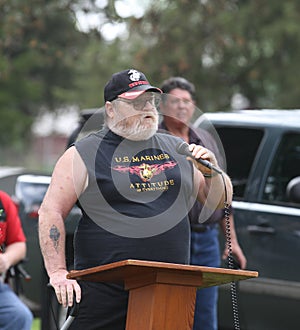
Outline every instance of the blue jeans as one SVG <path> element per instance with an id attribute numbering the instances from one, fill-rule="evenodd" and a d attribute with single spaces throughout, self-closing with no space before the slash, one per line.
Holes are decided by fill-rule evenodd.
<path id="1" fill-rule="evenodd" d="M 218 227 L 213 227 L 202 233 L 192 232 L 191 235 L 191 264 L 194 265 L 214 267 L 220 267 L 220 250 L 218 236 Z M 217 312 L 218 290 L 218 286 L 213 286 L 205 289 L 197 290 L 193 330 L 217 330 L 218 328 Z"/>
<path id="2" fill-rule="evenodd" d="M 18 297 L 11 289 L 7 284 L 0 282 L 0 330 L 30 330 L 31 328 L 33 317 L 31 312 L 28 308 Z"/>

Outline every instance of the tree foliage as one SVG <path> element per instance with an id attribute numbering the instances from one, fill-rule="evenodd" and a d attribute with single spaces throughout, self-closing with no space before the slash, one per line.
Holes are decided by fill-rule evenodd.
<path id="1" fill-rule="evenodd" d="M 73 89 L 74 66 L 84 40 L 83 35 L 75 29 L 75 21 L 68 4 L 63 1 L 42 1 L 2 0 L 0 14 L 0 106 L 1 112 L 0 129 L 0 139 L 3 145 L 8 141 L 12 147 L 16 143 L 20 143 L 20 137 L 26 137 L 35 115 L 42 109 L 52 109 L 65 101 L 63 91 Z"/>
<path id="2" fill-rule="evenodd" d="M 249 108 L 299 108 L 300 98 L 297 84 L 300 49 L 300 3 L 296 0 L 266 2 L 262 0 L 166 0 L 137 2 L 146 6 L 143 17 L 128 16 L 116 9 L 121 0 L 98 1 L 94 0 L 0 0 L 0 141 L 2 145 L 19 148 L 24 147 L 24 140 L 36 115 L 43 110 L 53 110 L 68 104 L 75 104 L 82 108 L 103 106 L 103 86 L 113 72 L 132 67 L 142 70 L 154 84 L 159 84 L 167 77 L 177 75 L 183 76 L 196 84 L 198 106 L 205 111 L 225 110 L 230 108 L 232 96 L 239 92 L 249 100 Z M 79 11 L 85 13 L 94 13 L 98 18 L 98 24 L 88 31 L 83 32 L 78 30 L 76 15 Z M 103 28 L 110 23 L 127 25 L 127 34 L 107 41 L 107 33 L 112 35 L 112 30 L 103 34 Z"/>
<path id="3" fill-rule="evenodd" d="M 198 102 L 205 111 L 212 111 L 229 108 L 232 96 L 236 93 L 240 93 L 247 97 L 251 108 L 271 107 L 276 108 L 293 108 L 299 106 L 300 100 L 295 72 L 299 72 L 300 34 L 300 27 L 298 23 L 300 18 L 300 3 L 295 0 L 285 1 L 275 0 L 271 2 L 267 2 L 260 0 L 211 0 L 207 1 L 166 0 L 153 3 L 142 19 L 131 19 L 131 38 L 139 38 L 139 43 L 135 55 L 137 66 L 150 73 L 158 82 L 171 75 L 182 75 L 194 82 L 198 91 Z"/>

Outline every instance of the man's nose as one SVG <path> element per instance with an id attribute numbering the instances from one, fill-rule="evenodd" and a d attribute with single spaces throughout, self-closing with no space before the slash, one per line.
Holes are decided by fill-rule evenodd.
<path id="1" fill-rule="evenodd" d="M 182 99 L 179 99 L 178 102 L 178 106 L 181 108 L 186 107 L 186 101 Z"/>
<path id="2" fill-rule="evenodd" d="M 143 109 L 151 109 L 155 108 L 154 104 L 153 104 L 152 100 L 147 100 L 146 99 L 145 104 Z"/>

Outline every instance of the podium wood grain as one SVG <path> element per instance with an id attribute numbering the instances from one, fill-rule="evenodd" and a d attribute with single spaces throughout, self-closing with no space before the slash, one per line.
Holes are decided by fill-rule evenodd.
<path id="1" fill-rule="evenodd" d="M 196 292 L 197 288 L 203 288 L 257 277 L 258 273 L 254 271 L 235 270 L 229 269 L 198 266 L 129 259 L 113 263 L 82 270 L 75 270 L 70 272 L 66 277 L 72 279 L 83 280 L 95 282 L 104 282 L 123 283 L 126 290 L 129 290 L 129 296 L 127 317 L 126 330 L 188 330 L 192 329 L 193 323 Z"/>

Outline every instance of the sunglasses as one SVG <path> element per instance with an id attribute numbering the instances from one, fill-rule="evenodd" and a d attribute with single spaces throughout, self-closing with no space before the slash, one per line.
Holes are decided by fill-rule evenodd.
<path id="1" fill-rule="evenodd" d="M 159 106 L 161 98 L 161 94 L 148 92 L 145 92 L 143 95 L 135 99 L 131 100 L 126 99 L 122 98 L 117 98 L 116 101 L 119 101 L 132 105 L 134 109 L 138 111 L 142 111 L 145 107 L 148 101 L 150 104 L 150 105 L 156 108 Z"/>

